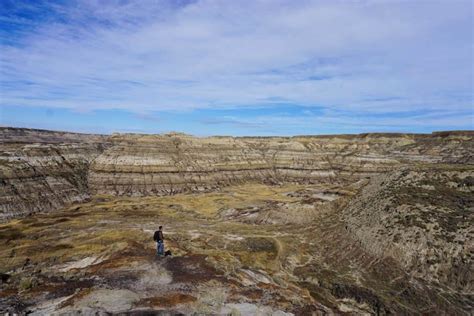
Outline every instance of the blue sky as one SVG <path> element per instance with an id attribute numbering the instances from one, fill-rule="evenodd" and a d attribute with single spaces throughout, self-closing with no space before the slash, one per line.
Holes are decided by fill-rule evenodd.
<path id="1" fill-rule="evenodd" d="M 157 133 L 180 131 L 197 135 L 281 135 L 378 132 L 429 132 L 437 130 L 474 129 L 473 84 L 473 5 L 471 1 L 451 0 L 398 1 L 394 0 L 322 1 L 191 1 L 127 0 L 39 1 L 2 0 L 0 6 L 0 125 L 100 133 L 124 132 Z"/>

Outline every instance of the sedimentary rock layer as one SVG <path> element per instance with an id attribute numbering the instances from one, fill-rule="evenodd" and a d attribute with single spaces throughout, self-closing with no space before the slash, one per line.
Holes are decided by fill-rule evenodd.
<path id="1" fill-rule="evenodd" d="M 33 212 L 54 209 L 68 202 L 81 201 L 93 194 L 134 195 L 159 195 L 216 190 L 223 186 L 250 181 L 269 183 L 296 182 L 301 183 L 330 183 L 349 184 L 362 178 L 396 169 L 401 166 L 419 163 L 453 163 L 474 164 L 473 151 L 473 132 L 445 132 L 428 135 L 406 134 L 372 134 L 286 137 L 217 137 L 199 138 L 181 134 L 152 135 L 118 134 L 108 136 L 9 128 L 0 128 L 0 204 L 1 218 L 23 215 Z"/>
<path id="2" fill-rule="evenodd" d="M 473 135 L 468 132 L 425 135 L 391 134 L 369 134 L 357 135 L 253 138 L 249 137 L 238 138 L 222 137 L 197 138 L 181 134 L 155 135 L 113 135 L 110 140 L 114 145 L 102 153 L 91 165 L 89 176 L 89 186 L 93 193 L 140 195 L 159 194 L 171 194 L 182 192 L 212 190 L 228 184 L 249 181 L 276 183 L 291 181 L 302 183 L 334 182 L 349 183 L 371 175 L 388 171 L 405 164 L 451 162 L 473 163 L 474 159 L 469 155 L 473 145 Z"/>
<path id="3" fill-rule="evenodd" d="M 34 212 L 57 209 L 67 203 L 83 201 L 89 197 L 87 178 L 89 164 L 103 149 L 107 143 L 104 138 L 96 135 L 89 135 L 32 130 L 16 129 L 0 129 L 0 198 L 0 220 L 29 214 Z"/>

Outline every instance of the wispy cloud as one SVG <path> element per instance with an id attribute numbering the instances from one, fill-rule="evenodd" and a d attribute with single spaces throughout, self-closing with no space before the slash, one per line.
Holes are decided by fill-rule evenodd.
<path id="1" fill-rule="evenodd" d="M 377 126 L 390 126 L 394 124 L 434 124 L 439 127 L 472 123 L 473 107 L 473 13 L 471 1 L 276 1 L 83 1 L 52 2 L 2 1 L 0 63 L 1 105 L 62 107 L 78 110 L 121 109 L 132 111 L 146 119 L 143 113 L 165 111 L 183 111 L 205 109 L 239 109 L 272 106 L 289 103 L 308 108 L 322 107 L 326 110 L 314 117 L 289 116 L 282 119 L 299 124 L 317 121 L 338 125 L 375 123 L 370 114 L 394 114 L 412 111 L 441 114 L 439 118 L 390 116 L 378 121 Z M 256 116 L 250 124 L 236 119 L 218 118 L 206 124 L 260 125 Z M 266 122 L 279 120 L 270 116 L 261 119 Z"/>
<path id="2" fill-rule="evenodd" d="M 364 115 L 363 116 L 340 111 L 324 113 L 324 115 L 311 113 L 310 111 L 305 111 L 305 113 L 296 115 L 265 115 L 250 117 L 236 117 L 222 120 L 216 119 L 203 120 L 202 123 L 208 125 L 228 125 L 240 130 L 240 132 L 247 131 L 246 135 L 259 134 L 280 135 L 311 134 L 317 127 L 323 133 L 340 133 L 369 132 L 407 132 L 437 130 L 437 127 L 443 126 L 447 129 L 456 129 L 460 126 L 470 126 L 474 123 L 469 111 L 462 113 L 455 111 L 440 111 L 428 114 L 424 114 L 408 112 L 395 115 L 386 114 Z"/>
<path id="3" fill-rule="evenodd" d="M 262 124 L 258 118 L 250 120 L 246 119 L 241 119 L 230 117 L 224 117 L 222 118 L 205 118 L 201 120 L 200 121 L 201 124 L 208 125 L 228 125 L 233 126 L 239 128 L 244 128 L 259 129 L 263 128 L 267 129 L 269 127 L 265 124 Z"/>
<path id="4" fill-rule="evenodd" d="M 150 113 L 144 112 L 146 113 L 137 113 L 136 112 L 135 117 L 141 120 L 143 120 L 153 122 L 161 122 L 163 119 L 160 117 L 156 115 Z"/>

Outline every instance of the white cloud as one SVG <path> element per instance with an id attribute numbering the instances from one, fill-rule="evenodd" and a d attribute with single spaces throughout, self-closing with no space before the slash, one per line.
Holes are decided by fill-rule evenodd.
<path id="1" fill-rule="evenodd" d="M 329 110 L 381 113 L 415 110 L 438 111 L 445 109 L 464 113 L 472 109 L 473 85 L 472 9 L 470 1 L 199 1 L 176 7 L 175 2 L 151 1 L 91 1 L 67 2 L 67 6 L 50 5 L 55 14 L 52 18 L 41 21 L 27 35 L 18 39 L 16 45 L 1 45 L 2 104 L 63 107 L 84 110 L 104 108 L 120 108 L 138 112 L 149 111 L 241 107 L 275 105 L 275 100 L 306 106 L 322 106 Z"/>

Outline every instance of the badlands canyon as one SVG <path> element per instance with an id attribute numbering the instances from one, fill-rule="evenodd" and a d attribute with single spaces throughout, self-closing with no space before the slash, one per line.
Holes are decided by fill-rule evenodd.
<path id="1" fill-rule="evenodd" d="M 0 127 L 0 312 L 21 314 L 234 315 L 306 315 L 347 314 L 404 315 L 423 314 L 470 315 L 474 307 L 474 131 L 452 131 L 427 134 L 376 134 L 278 137 L 198 137 L 177 133 L 159 135 L 129 134 L 95 135 Z M 174 255 L 157 259 L 152 235 L 159 225 L 164 225 L 165 247 Z"/>

